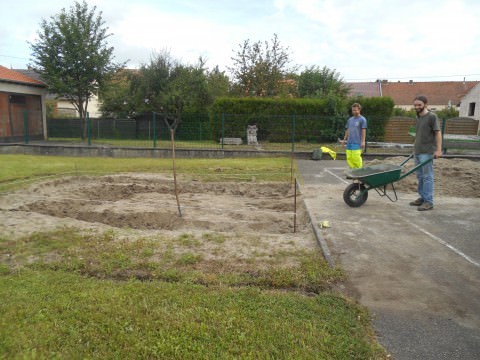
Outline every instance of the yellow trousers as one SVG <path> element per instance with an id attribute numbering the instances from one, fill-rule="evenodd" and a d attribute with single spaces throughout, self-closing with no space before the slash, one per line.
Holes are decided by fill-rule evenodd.
<path id="1" fill-rule="evenodd" d="M 361 154 L 362 154 L 362 150 L 361 149 L 355 150 L 348 150 L 347 148 L 346 153 L 346 157 L 348 166 L 352 169 L 357 168 L 362 168 L 363 166 Z"/>

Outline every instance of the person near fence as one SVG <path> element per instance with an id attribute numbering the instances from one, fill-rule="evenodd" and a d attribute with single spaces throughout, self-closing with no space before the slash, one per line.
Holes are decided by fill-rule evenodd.
<path id="1" fill-rule="evenodd" d="M 362 168 L 363 164 L 362 159 L 362 149 L 365 149 L 367 122 L 366 118 L 361 115 L 361 105 L 358 103 L 354 103 L 351 108 L 352 116 L 348 120 L 346 124 L 344 137 L 342 141 L 342 146 L 346 146 L 346 157 L 347 163 L 350 168 Z"/>
<path id="2" fill-rule="evenodd" d="M 416 170 L 416 174 L 418 182 L 418 190 L 419 198 L 409 204 L 416 207 L 418 211 L 432 210 L 434 206 L 433 198 L 434 194 L 434 176 L 433 159 L 438 158 L 442 156 L 442 141 L 441 130 L 437 115 L 427 109 L 428 102 L 426 96 L 420 95 L 414 98 L 414 107 L 417 114 L 415 130 L 414 155 L 416 165 L 431 159 L 433 160 L 422 166 Z"/>

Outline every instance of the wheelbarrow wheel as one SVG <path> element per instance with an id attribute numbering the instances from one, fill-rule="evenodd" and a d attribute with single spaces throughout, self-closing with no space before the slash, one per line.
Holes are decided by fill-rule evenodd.
<path id="1" fill-rule="evenodd" d="M 351 183 L 345 190 L 343 196 L 345 203 L 351 207 L 359 207 L 365 203 L 368 197 L 368 191 L 365 191 L 365 185 L 357 183 Z"/>

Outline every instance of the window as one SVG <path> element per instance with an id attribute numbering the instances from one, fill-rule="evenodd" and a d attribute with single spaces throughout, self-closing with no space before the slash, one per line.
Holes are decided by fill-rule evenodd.
<path id="1" fill-rule="evenodd" d="M 469 103 L 468 114 L 468 116 L 474 116 L 475 112 L 475 104 L 477 103 L 472 102 L 474 103 Z"/>
<path id="2" fill-rule="evenodd" d="M 10 95 L 9 98 L 10 103 L 13 104 L 26 104 L 26 97 L 21 95 Z"/>

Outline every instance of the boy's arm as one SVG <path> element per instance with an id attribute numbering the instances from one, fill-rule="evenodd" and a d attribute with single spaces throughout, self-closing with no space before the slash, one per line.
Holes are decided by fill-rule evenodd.
<path id="1" fill-rule="evenodd" d="M 345 131 L 345 134 L 343 139 L 342 140 L 342 146 L 345 146 L 345 143 L 348 138 L 348 127 Z"/>

